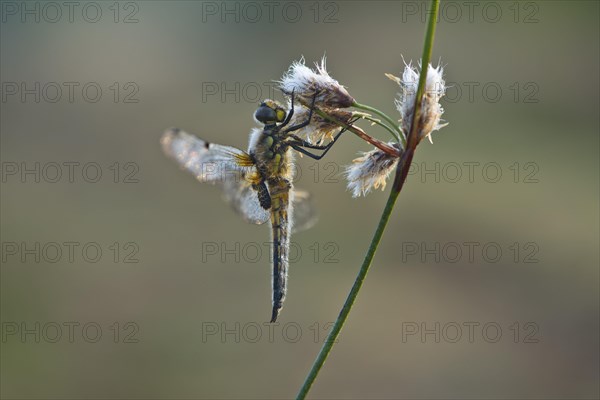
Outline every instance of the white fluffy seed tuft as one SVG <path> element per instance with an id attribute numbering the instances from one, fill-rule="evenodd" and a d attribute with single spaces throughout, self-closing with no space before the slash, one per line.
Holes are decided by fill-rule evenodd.
<path id="1" fill-rule="evenodd" d="M 316 62 L 314 70 L 306 66 L 302 57 L 299 61 L 294 61 L 278 83 L 281 90 L 290 96 L 292 93 L 307 105 L 310 105 L 316 92 L 315 104 L 320 107 L 327 108 L 345 108 L 350 107 L 355 100 L 341 84 L 330 76 L 326 69 L 326 58 L 323 57 L 320 64 Z"/>
<path id="2" fill-rule="evenodd" d="M 361 157 L 354 159 L 352 164 L 346 167 L 345 174 L 348 182 L 347 187 L 352 193 L 353 197 L 365 196 L 373 189 L 379 189 L 384 190 L 389 175 L 396 167 L 399 161 L 399 157 L 392 156 L 376 148 L 369 152 L 363 152 Z M 400 149 L 399 143 L 394 142 L 389 142 L 390 145 Z"/>
<path id="3" fill-rule="evenodd" d="M 432 143 L 431 133 L 447 125 L 447 123 L 442 123 L 441 117 L 444 111 L 439 102 L 446 90 L 445 82 L 443 78 L 443 68 L 440 64 L 435 68 L 429 63 L 425 88 L 421 106 L 420 117 L 418 123 L 419 129 L 418 133 L 419 141 L 427 136 Z M 414 108 L 420 74 L 419 75 L 420 68 L 413 67 L 411 63 L 406 64 L 401 79 L 390 74 L 386 74 L 386 76 L 399 84 L 401 88 L 401 92 L 398 99 L 395 102 L 397 108 L 401 115 L 402 120 L 401 127 L 406 136 L 410 130 L 414 112 Z"/>

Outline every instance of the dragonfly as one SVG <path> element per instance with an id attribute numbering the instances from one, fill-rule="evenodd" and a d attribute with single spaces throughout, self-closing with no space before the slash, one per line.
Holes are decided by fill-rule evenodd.
<path id="1" fill-rule="evenodd" d="M 272 309 L 271 322 L 276 321 L 283 306 L 287 291 L 290 239 L 293 224 L 296 231 L 308 228 L 317 221 L 310 195 L 306 192 L 293 189 L 293 155 L 295 151 L 317 160 L 323 158 L 346 129 L 342 129 L 325 145 L 311 143 L 292 133 L 308 126 L 311 121 L 318 92 L 314 94 L 306 120 L 290 124 L 294 115 L 294 95 L 292 92 L 289 112 L 277 101 L 266 99 L 260 104 L 254 115 L 255 120 L 262 124 L 262 128 L 254 128 L 251 133 L 247 152 L 235 147 L 212 143 L 177 128 L 170 128 L 161 136 L 161 144 L 165 154 L 176 161 L 181 168 L 193 174 L 198 181 L 221 185 L 225 199 L 248 223 L 263 224 L 269 221 L 271 226 Z M 315 154 L 315 150 L 322 153 Z"/>

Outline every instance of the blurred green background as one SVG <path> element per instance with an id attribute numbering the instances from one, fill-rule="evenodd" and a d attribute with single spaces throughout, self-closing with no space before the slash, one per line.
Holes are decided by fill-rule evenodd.
<path id="1" fill-rule="evenodd" d="M 326 53 L 329 71 L 360 101 L 398 117 L 393 104 L 398 88 L 383 73 L 401 74 L 404 60 L 418 60 L 422 50 L 427 3 L 360 1 L 276 3 L 271 10 L 261 2 L 142 1 L 78 3 L 70 19 L 68 6 L 33 2 L 2 2 L 1 53 L 2 264 L 1 269 L 1 396 L 5 398 L 289 398 L 296 394 L 356 275 L 387 196 L 380 192 L 352 200 L 341 174 L 343 166 L 371 147 L 348 133 L 321 162 L 300 158 L 298 187 L 312 191 L 319 209 L 319 225 L 292 238 L 297 253 L 291 266 L 288 297 L 278 325 L 269 329 L 270 283 L 267 228 L 244 224 L 222 201 L 218 188 L 197 183 L 163 155 L 157 142 L 164 129 L 174 125 L 214 142 L 245 148 L 258 98 L 282 96 L 272 88 L 292 61 L 303 55 L 310 65 Z M 594 1 L 539 1 L 531 2 L 476 2 L 471 14 L 465 2 L 443 2 L 432 59 L 444 63 L 449 96 L 442 101 L 449 126 L 434 135 L 434 146 L 424 141 L 415 157 L 416 167 L 401 196 L 356 306 L 310 395 L 319 398 L 598 398 L 599 269 L 598 260 L 599 4 Z M 81 171 L 86 163 L 101 167 L 102 176 L 97 183 L 86 182 Z M 80 253 L 86 242 L 102 249 L 100 260 L 92 263 Z M 65 162 L 80 162 L 70 183 Z M 40 179 L 20 172 L 39 163 Z M 64 242 L 79 242 L 70 261 Z M 62 178 L 53 184 L 55 162 L 62 166 Z M 386 133 L 362 124 L 370 133 L 387 140 Z M 39 261 L 26 252 L 39 244 Z M 54 263 L 54 242 L 64 251 Z M 469 242 L 476 242 L 472 259 L 467 255 Z M 71 339 L 67 323 L 77 324 Z M 73 85 L 73 99 L 69 99 L 67 85 Z M 97 86 L 103 94 L 93 103 Z M 57 324 L 63 335 L 55 340 Z M 423 168 L 439 172 L 422 175 Z"/>

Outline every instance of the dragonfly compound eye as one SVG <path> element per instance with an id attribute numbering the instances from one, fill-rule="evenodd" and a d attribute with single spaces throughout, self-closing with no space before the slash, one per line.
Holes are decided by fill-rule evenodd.
<path id="1" fill-rule="evenodd" d="M 266 124 L 271 123 L 278 121 L 278 116 L 276 111 L 263 103 L 259 107 L 255 113 L 255 118 L 262 123 Z"/>

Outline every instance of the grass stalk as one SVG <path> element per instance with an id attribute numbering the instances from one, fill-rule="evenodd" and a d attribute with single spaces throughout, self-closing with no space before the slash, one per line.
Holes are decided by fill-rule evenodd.
<path id="1" fill-rule="evenodd" d="M 367 275 L 386 227 L 406 178 L 419 140 L 418 135 L 419 129 L 417 125 L 421 108 L 421 104 L 424 92 L 427 72 L 433 47 L 439 0 L 432 0 L 426 33 L 421 65 L 421 69 L 411 129 L 408 135 L 405 150 L 401 156 L 396 172 L 393 186 L 362 264 L 354 283 L 338 316 L 328 336 L 314 362 L 297 395 L 297 399 L 305 399 L 309 391 L 327 359 L 344 325 Z"/>

